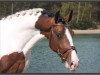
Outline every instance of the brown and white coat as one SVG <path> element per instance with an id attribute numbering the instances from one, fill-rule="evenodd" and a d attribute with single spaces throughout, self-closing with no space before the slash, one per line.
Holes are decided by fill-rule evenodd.
<path id="1" fill-rule="evenodd" d="M 45 37 L 49 39 L 49 43 L 50 45 L 54 44 L 54 42 L 50 42 L 50 39 L 51 29 L 53 25 L 58 25 L 58 27 L 54 28 L 54 31 L 60 32 L 60 31 L 64 33 L 64 37 L 66 37 L 66 39 L 64 39 L 61 41 L 60 42 L 62 47 L 70 48 L 70 46 L 74 46 L 73 43 L 72 38 L 71 36 L 68 28 L 66 28 L 64 27 L 62 22 L 57 22 L 58 20 L 59 14 L 57 11 L 56 16 L 57 17 L 49 17 L 49 15 L 45 14 L 45 10 L 41 8 L 36 8 L 28 10 L 18 12 L 15 14 L 9 16 L 0 20 L 0 73 L 18 73 L 25 72 L 26 69 L 29 63 L 30 58 L 31 54 L 31 49 L 35 44 L 35 43 L 41 39 L 45 38 Z M 75 51 L 74 49 L 70 54 L 70 62 L 75 62 L 72 64 L 76 64 L 73 66 L 78 66 L 78 61 L 79 61 Z M 56 51 L 53 46 L 50 46 L 52 50 L 53 49 L 56 53 Z M 67 19 L 66 21 L 69 21 L 72 16 L 68 18 Z M 64 43 L 67 39 L 69 42 Z M 75 68 L 71 70 L 73 70 L 76 68 L 74 67 Z M 59 25 L 60 23 L 61 27 Z M 65 44 L 68 43 L 68 45 Z M 68 60 L 66 63 L 67 64 Z M 70 66 L 69 67 L 70 69 Z"/>

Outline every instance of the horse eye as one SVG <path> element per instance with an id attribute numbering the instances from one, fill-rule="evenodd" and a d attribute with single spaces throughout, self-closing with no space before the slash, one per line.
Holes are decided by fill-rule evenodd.
<path id="1" fill-rule="evenodd" d="M 58 36 L 56 37 L 60 38 L 61 37 L 61 33 L 59 32 L 55 34 Z"/>

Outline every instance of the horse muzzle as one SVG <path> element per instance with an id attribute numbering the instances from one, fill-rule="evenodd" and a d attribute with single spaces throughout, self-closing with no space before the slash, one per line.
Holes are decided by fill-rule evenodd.
<path id="1" fill-rule="evenodd" d="M 79 66 L 79 61 L 75 61 L 71 62 L 70 66 L 67 62 L 66 60 L 65 65 L 67 69 L 68 67 L 70 71 L 75 71 Z"/>

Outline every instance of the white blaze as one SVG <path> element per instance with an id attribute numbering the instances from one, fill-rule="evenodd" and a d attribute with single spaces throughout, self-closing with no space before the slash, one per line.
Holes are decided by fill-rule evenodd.
<path id="1" fill-rule="evenodd" d="M 70 33 L 68 28 L 66 28 L 66 32 L 65 33 L 68 39 L 71 46 L 75 46 L 73 44 L 73 41 Z"/>
<path id="2" fill-rule="evenodd" d="M 75 50 L 72 50 L 71 55 L 71 62 L 75 62 L 76 66 L 79 60 L 78 58 Z M 65 33 L 69 41 L 70 45 L 70 46 L 74 46 L 72 38 L 68 28 L 66 28 L 66 32 Z M 66 61 L 65 65 L 68 69 L 70 67 Z"/>

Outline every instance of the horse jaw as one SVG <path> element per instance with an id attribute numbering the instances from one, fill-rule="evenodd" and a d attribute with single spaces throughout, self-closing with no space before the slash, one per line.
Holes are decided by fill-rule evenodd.
<path id="1" fill-rule="evenodd" d="M 69 65 L 66 60 L 65 65 L 65 67 L 70 69 L 70 71 L 75 71 L 79 65 L 79 59 L 78 58 L 75 50 L 72 50 L 71 55 L 71 63 L 73 64 Z"/>

